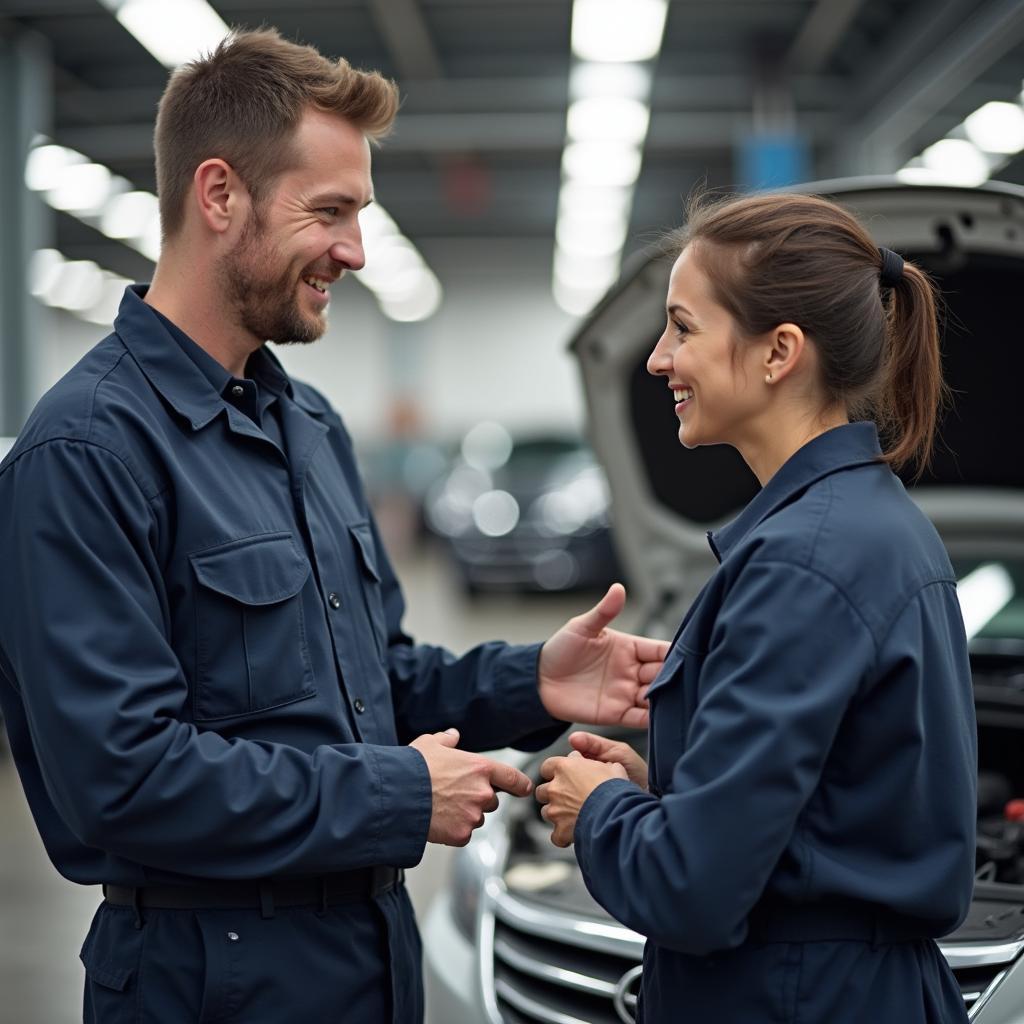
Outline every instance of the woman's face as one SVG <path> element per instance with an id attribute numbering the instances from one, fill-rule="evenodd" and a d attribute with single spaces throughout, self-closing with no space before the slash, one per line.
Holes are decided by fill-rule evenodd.
<path id="1" fill-rule="evenodd" d="M 712 298 L 709 280 L 694 257 L 693 246 L 686 247 L 677 259 L 671 273 L 666 304 L 667 321 L 665 330 L 647 361 L 650 374 L 664 376 L 679 419 L 679 441 L 687 448 L 726 442 L 743 450 L 743 443 L 757 433 L 757 420 L 764 412 L 767 399 L 764 368 L 765 346 L 738 341 L 734 318 Z"/>

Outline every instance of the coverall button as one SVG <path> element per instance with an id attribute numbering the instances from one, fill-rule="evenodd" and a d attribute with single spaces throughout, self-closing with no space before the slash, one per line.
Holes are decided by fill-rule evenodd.
<path id="1" fill-rule="evenodd" d="M 242 385 L 234 385 L 231 389 L 232 395 L 236 397 L 241 397 L 244 393 L 244 389 Z"/>
<path id="2" fill-rule="evenodd" d="M 239 934 L 233 931 L 228 931 L 227 935 L 228 941 L 235 942 L 239 941 Z"/>
<path id="3" fill-rule="evenodd" d="M 332 591 L 328 596 L 328 602 L 331 608 L 337 610 L 341 605 L 341 601 L 339 595 Z"/>
<path id="4" fill-rule="evenodd" d="M 364 713 L 365 709 L 365 704 L 363 700 L 356 698 L 353 703 L 353 707 L 358 714 Z"/>

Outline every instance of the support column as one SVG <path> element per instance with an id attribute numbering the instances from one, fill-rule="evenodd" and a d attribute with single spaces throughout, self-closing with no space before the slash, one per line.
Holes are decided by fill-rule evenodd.
<path id="1" fill-rule="evenodd" d="M 755 190 L 768 190 L 808 180 L 812 176 L 809 163 L 807 141 L 798 128 L 796 112 L 789 83 L 786 61 L 779 46 L 761 42 L 755 46 L 752 60 L 753 96 L 753 133 L 739 142 L 735 156 L 735 178 L 740 187 Z"/>
<path id="2" fill-rule="evenodd" d="M 0 159 L 0 298 L 0 436 L 16 436 L 38 396 L 37 353 L 44 340 L 40 337 L 39 306 L 29 293 L 29 266 L 33 252 L 51 242 L 52 216 L 41 200 L 24 186 L 25 161 L 34 135 L 49 132 L 52 120 L 52 72 L 48 46 L 41 36 L 24 31 L 5 32 L 0 23 Z"/>

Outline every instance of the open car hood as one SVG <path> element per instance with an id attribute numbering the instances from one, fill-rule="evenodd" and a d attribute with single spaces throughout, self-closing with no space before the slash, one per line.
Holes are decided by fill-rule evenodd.
<path id="1" fill-rule="evenodd" d="M 953 557 L 997 557 L 1024 550 L 1024 425 L 1021 421 L 1024 344 L 1020 323 L 1024 294 L 1024 188 L 995 182 L 976 188 L 908 185 L 886 177 L 819 182 L 796 189 L 829 196 L 858 214 L 876 241 L 917 262 L 937 279 L 946 303 L 942 344 L 946 379 L 953 392 L 953 403 L 942 419 L 933 466 L 910 492 L 938 528 Z M 671 259 L 655 249 L 638 255 L 572 338 L 570 348 L 579 360 L 586 396 L 590 439 L 608 475 L 617 545 L 647 632 L 669 636 L 715 565 L 705 534 L 732 519 L 757 491 L 757 482 L 736 451 L 726 445 L 688 450 L 679 445 L 674 409 L 665 399 L 663 382 L 646 373 L 646 359 L 664 328 L 664 306 Z"/>

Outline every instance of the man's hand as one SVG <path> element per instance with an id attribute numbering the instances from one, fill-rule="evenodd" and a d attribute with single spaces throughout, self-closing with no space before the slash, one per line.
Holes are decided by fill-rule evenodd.
<path id="1" fill-rule="evenodd" d="M 573 748 L 587 759 L 612 764 L 617 764 L 623 767 L 629 780 L 646 791 L 648 787 L 648 767 L 646 763 L 628 743 L 615 741 L 593 733 L 578 731 L 570 734 L 569 741 Z"/>
<path id="2" fill-rule="evenodd" d="M 588 760 L 575 750 L 566 757 L 550 757 L 541 765 L 541 776 L 549 781 L 537 786 L 536 797 L 543 806 L 541 812 L 542 817 L 553 825 L 551 841 L 556 846 L 565 848 L 573 844 L 573 834 L 580 809 L 587 798 L 601 783 L 613 778 L 627 778 L 626 770 L 621 765 Z"/>
<path id="3" fill-rule="evenodd" d="M 625 602 L 625 588 L 616 582 L 593 609 L 571 619 L 543 645 L 539 665 L 539 690 L 542 703 L 550 715 L 564 721 L 601 725 L 616 724 L 645 729 L 648 721 L 647 688 L 660 671 L 669 648 L 667 642 L 626 634 L 606 627 L 621 611 Z"/>
<path id="4" fill-rule="evenodd" d="M 449 729 L 443 732 L 421 735 L 410 744 L 420 752 L 426 762 L 431 781 L 432 795 L 432 812 L 427 842 L 460 847 L 467 845 L 474 830 L 483 824 L 485 813 L 495 810 L 498 805 L 497 790 L 520 796 L 528 796 L 533 787 L 530 779 L 512 766 L 475 754 L 455 749 L 460 739 L 457 729 Z"/>

